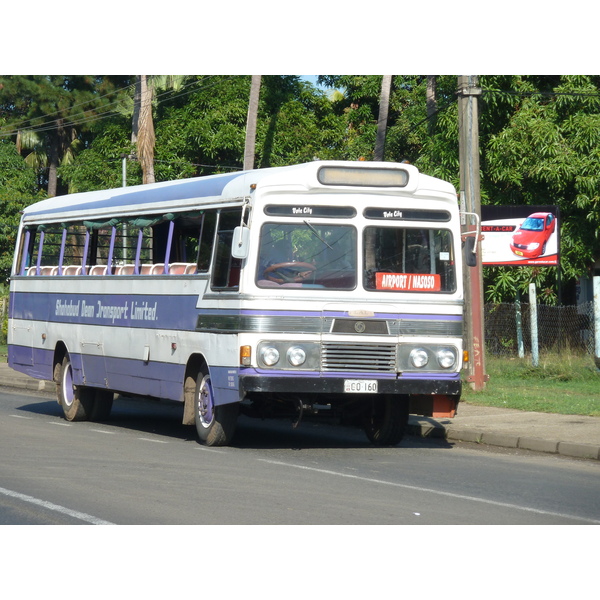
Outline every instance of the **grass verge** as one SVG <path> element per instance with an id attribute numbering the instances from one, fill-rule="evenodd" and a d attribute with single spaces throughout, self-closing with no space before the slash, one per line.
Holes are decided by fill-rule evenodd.
<path id="1" fill-rule="evenodd" d="M 474 392 L 468 384 L 463 386 L 463 400 L 471 404 L 486 406 L 492 406 L 538 412 L 600 416 L 600 374 L 591 356 L 557 355 L 549 354 L 541 357 L 537 367 L 531 366 L 531 359 L 507 358 L 486 358 L 486 370 L 490 378 L 483 391 Z"/>

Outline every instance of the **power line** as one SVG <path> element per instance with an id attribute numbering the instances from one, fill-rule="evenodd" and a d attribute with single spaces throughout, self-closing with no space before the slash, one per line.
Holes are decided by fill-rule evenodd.
<path id="1" fill-rule="evenodd" d="M 92 115 L 73 120 L 57 125 L 55 120 L 48 121 L 37 126 L 18 128 L 14 129 L 14 124 L 11 124 L 12 129 L 8 130 L 4 130 L 0 127 L 0 138 L 16 135 L 18 131 L 24 132 L 41 133 L 56 130 L 60 128 L 74 127 L 95 122 L 118 114 L 119 112 L 109 107 L 121 104 L 121 100 L 116 100 L 103 107 L 103 110 Z M 174 94 L 169 90 L 163 92 L 157 95 L 155 99 L 158 100 L 168 95 L 172 99 L 180 98 L 195 92 L 207 89 L 223 81 L 223 79 L 215 80 L 215 76 L 206 76 L 201 79 L 183 85 L 181 89 L 186 91 Z M 110 93 L 112 94 L 130 89 L 136 85 L 133 84 Z M 200 87 L 195 87 L 207 80 L 213 80 Z M 59 112 L 49 114 L 51 116 L 60 116 Z M 73 106 L 78 106 L 89 103 L 83 102 Z M 235 76 L 226 76 L 226 80 Z"/>
<path id="2" fill-rule="evenodd" d="M 135 84 L 130 84 L 130 85 L 120 88 L 99 96 L 93 99 L 78 103 L 70 107 L 70 110 L 89 104 L 94 101 L 115 94 L 129 90 L 135 87 Z M 45 115 L 45 119 L 51 119 L 54 117 L 59 118 L 61 115 L 60 111 L 56 111 L 56 112 Z M 30 130 L 36 128 L 25 128 L 21 129 L 17 127 L 18 130 L 25 131 Z M 23 119 L 20 123 L 24 123 L 32 119 Z M 109 104 L 108 106 L 118 103 L 116 101 Z M 50 120 L 49 123 L 55 122 L 54 120 Z M 13 122 L 11 125 L 12 126 L 16 125 Z M 10 133 L 7 135 L 12 135 L 15 133 Z M 2 137 L 6 134 L 0 134 Z M 44 126 L 43 122 L 40 127 Z"/>

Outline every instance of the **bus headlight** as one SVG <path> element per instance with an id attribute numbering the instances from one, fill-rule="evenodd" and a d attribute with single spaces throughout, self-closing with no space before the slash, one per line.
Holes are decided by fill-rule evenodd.
<path id="1" fill-rule="evenodd" d="M 446 369 L 450 369 L 455 365 L 456 361 L 456 355 L 451 349 L 447 348 L 443 348 L 438 350 L 437 355 L 437 359 L 438 363 L 442 368 Z"/>
<path id="2" fill-rule="evenodd" d="M 273 368 L 282 370 L 315 371 L 319 371 L 320 367 L 320 343 L 312 341 L 265 340 L 258 343 L 256 352 L 257 360 L 257 366 L 260 368 Z"/>
<path id="3" fill-rule="evenodd" d="M 422 348 L 416 348 L 411 351 L 409 357 L 411 363 L 414 367 L 418 368 L 422 368 L 426 366 L 428 362 L 428 355 L 426 351 Z"/>
<path id="4" fill-rule="evenodd" d="M 287 359 L 290 365 L 297 367 L 301 366 L 306 360 L 306 353 L 303 347 L 295 346 L 288 349 L 287 354 Z"/>
<path id="5" fill-rule="evenodd" d="M 276 347 L 270 346 L 266 346 L 261 349 L 261 358 L 263 363 L 268 366 L 273 366 L 277 364 L 279 360 L 280 356 L 279 352 Z"/>

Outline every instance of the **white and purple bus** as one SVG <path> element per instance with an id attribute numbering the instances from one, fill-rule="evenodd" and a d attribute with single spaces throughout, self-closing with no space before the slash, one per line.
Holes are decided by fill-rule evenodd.
<path id="1" fill-rule="evenodd" d="M 460 397 L 463 356 L 463 303 L 461 235 L 457 196 L 451 184 L 420 173 L 412 164 L 325 161 L 54 197 L 31 205 L 23 211 L 11 277 L 8 351 L 10 367 L 36 378 L 56 382 L 59 402 L 67 420 L 101 420 L 109 417 L 115 393 L 159 398 L 182 403 L 183 424 L 195 425 L 201 442 L 208 445 L 230 444 L 239 414 L 290 419 L 295 426 L 304 418 L 324 418 L 361 426 L 374 444 L 395 445 L 403 438 L 409 413 L 453 417 Z"/>

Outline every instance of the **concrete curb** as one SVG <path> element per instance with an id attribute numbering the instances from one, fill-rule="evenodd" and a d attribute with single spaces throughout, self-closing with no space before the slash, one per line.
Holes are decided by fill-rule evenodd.
<path id="1" fill-rule="evenodd" d="M 596 460 L 600 460 L 600 445 L 568 442 L 501 433 L 485 432 L 475 429 L 462 429 L 454 426 L 434 425 L 430 423 L 424 424 L 417 422 L 409 423 L 408 434 L 418 437 L 428 437 L 490 445 L 507 448 L 515 448 L 559 455 L 570 457 Z"/>

